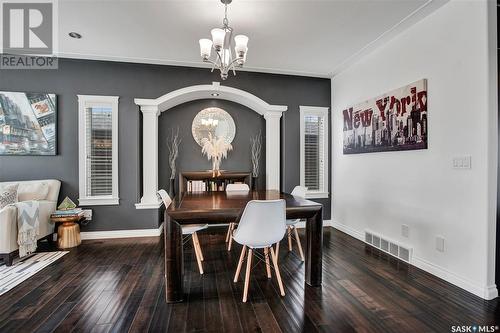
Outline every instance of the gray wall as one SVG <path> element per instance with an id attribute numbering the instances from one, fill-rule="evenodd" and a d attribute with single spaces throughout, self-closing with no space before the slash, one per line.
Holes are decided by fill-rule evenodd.
<path id="1" fill-rule="evenodd" d="M 0 90 L 55 93 L 58 99 L 58 156 L 0 156 L 0 181 L 55 178 L 63 182 L 60 199 L 66 196 L 78 199 L 78 121 L 77 94 L 119 95 L 119 170 L 120 206 L 94 206 L 94 219 L 84 230 L 110 230 L 156 228 L 161 221 L 156 210 L 136 210 L 134 204 L 138 202 L 141 194 L 140 113 L 132 100 L 137 97 L 155 98 L 171 91 L 191 85 L 206 84 L 220 80 L 217 74 L 205 69 L 111 62 L 59 59 L 59 70 L 0 70 Z M 293 76 L 245 72 L 238 72 L 237 77 L 231 77 L 222 84 L 248 91 L 271 104 L 288 105 L 282 121 L 282 189 L 290 192 L 299 181 L 299 105 L 330 106 L 330 80 Z M 160 168 L 164 168 L 164 132 L 169 126 L 169 117 L 180 116 L 183 111 L 194 113 L 204 107 L 212 105 L 216 101 L 206 100 L 180 105 L 160 117 Z M 248 119 L 256 130 L 259 123 L 258 115 L 243 107 L 232 103 L 219 101 L 220 105 L 232 113 L 239 130 L 243 127 L 238 125 Z M 201 157 L 199 149 L 189 152 L 183 148 L 180 160 L 183 167 Z M 245 138 L 241 136 L 235 144 L 235 154 L 245 155 Z M 330 219 L 330 200 L 317 200 L 325 205 L 325 219 Z M 231 154 L 229 160 L 223 162 L 226 167 L 240 167 L 239 162 L 231 159 Z M 190 125 L 185 131 L 184 145 L 189 142 Z M 160 171 L 160 181 L 165 182 L 165 172 Z M 188 122 L 187 114 L 183 121 Z M 253 131 L 253 127 L 244 130 Z"/>
<path id="2" fill-rule="evenodd" d="M 251 109 L 236 103 L 227 100 L 199 100 L 185 103 L 162 113 L 159 120 L 159 186 L 168 191 L 169 185 L 170 168 L 168 162 L 168 150 L 166 144 L 167 139 L 171 134 L 172 129 L 179 129 L 179 134 L 182 139 L 179 149 L 180 153 L 177 162 L 177 168 L 178 172 L 207 170 L 211 169 L 211 162 L 201 154 L 201 148 L 195 141 L 191 133 L 192 122 L 197 113 L 206 107 L 220 107 L 229 113 L 235 122 L 236 128 L 236 134 L 232 144 L 234 149 L 228 153 L 228 158 L 223 160 L 221 167 L 223 170 L 242 171 L 252 171 L 252 166 L 250 156 L 250 139 L 261 131 L 263 138 L 263 149 L 261 157 L 261 176 L 258 180 L 258 185 L 260 189 L 265 189 L 265 121 L 263 117 Z M 176 193 L 178 193 L 178 181 L 176 181 Z"/>

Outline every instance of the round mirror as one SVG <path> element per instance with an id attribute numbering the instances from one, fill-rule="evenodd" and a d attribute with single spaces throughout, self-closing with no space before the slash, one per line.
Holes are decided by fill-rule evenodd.
<path id="1" fill-rule="evenodd" d="M 212 107 L 201 110 L 195 117 L 192 123 L 192 133 L 193 137 L 198 144 L 198 145 L 202 146 L 202 140 L 209 137 L 209 133 L 211 133 L 213 137 L 223 137 L 225 142 L 229 144 L 232 142 L 235 136 L 236 129 L 234 121 L 230 114 L 220 108 Z"/>

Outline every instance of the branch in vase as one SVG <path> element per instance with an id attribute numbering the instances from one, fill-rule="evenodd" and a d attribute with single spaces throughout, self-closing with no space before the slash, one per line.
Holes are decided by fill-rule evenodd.
<path id="1" fill-rule="evenodd" d="M 262 146 L 262 136 L 260 131 L 256 136 L 250 139 L 251 143 L 251 149 L 252 171 L 252 176 L 254 177 L 258 177 L 259 175 L 260 158 L 261 154 Z"/>
<path id="2" fill-rule="evenodd" d="M 169 164 L 171 171 L 170 179 L 175 179 L 176 173 L 176 160 L 178 156 L 179 152 L 179 147 L 180 143 L 182 140 L 179 136 L 179 129 L 177 126 L 177 130 L 174 132 L 173 128 L 171 131 L 171 135 L 167 141 L 167 146 L 169 153 Z"/>

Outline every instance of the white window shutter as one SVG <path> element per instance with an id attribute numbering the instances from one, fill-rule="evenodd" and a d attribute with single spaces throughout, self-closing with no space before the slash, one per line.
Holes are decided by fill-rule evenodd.
<path id="1" fill-rule="evenodd" d="M 80 205 L 115 205 L 119 204 L 118 188 L 118 97 L 114 96 L 97 96 L 79 95 L 79 187 L 79 199 Z"/>
<path id="2" fill-rule="evenodd" d="M 86 161 L 87 183 L 86 193 L 87 197 L 100 196 L 111 196 L 113 193 L 113 167 L 112 169 L 113 162 L 112 155 L 113 151 L 112 138 L 112 107 L 90 107 L 86 109 Z"/>
<path id="3" fill-rule="evenodd" d="M 300 106 L 300 136 L 301 150 L 300 155 L 301 165 L 300 169 L 301 175 L 301 185 L 308 188 L 307 197 L 312 198 L 323 198 L 328 197 L 328 108 Z"/>
<path id="4" fill-rule="evenodd" d="M 304 118 L 305 125 L 304 142 L 304 173 L 305 181 L 304 185 L 310 190 L 316 191 L 320 190 L 322 168 L 321 157 L 321 146 L 323 130 L 323 126 L 321 117 L 309 115 Z"/>

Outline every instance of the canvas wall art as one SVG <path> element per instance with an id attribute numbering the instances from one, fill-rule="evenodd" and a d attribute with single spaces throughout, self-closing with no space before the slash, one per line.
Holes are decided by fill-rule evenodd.
<path id="1" fill-rule="evenodd" d="M 56 155 L 56 149 L 57 119 L 56 94 L 12 92 L 4 92 L 0 91 L 0 155 Z"/>
<path id="2" fill-rule="evenodd" d="M 347 108 L 343 110 L 343 154 L 354 154 L 375 152 L 427 149 L 427 137 L 428 132 L 427 111 L 427 80 L 423 79 L 410 84 L 380 96 Z"/>

